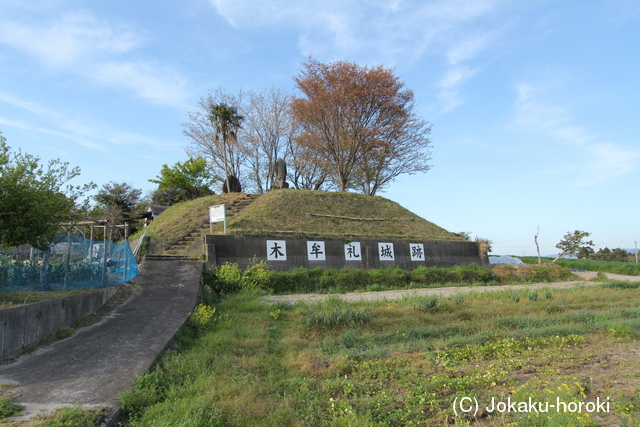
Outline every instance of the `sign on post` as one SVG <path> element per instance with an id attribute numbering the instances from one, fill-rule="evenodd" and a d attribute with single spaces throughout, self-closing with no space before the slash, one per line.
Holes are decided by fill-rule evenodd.
<path id="1" fill-rule="evenodd" d="M 210 231 L 213 235 L 213 222 L 223 222 L 223 230 L 226 235 L 226 212 L 225 205 L 223 204 L 221 205 L 209 206 L 210 226 Z"/>

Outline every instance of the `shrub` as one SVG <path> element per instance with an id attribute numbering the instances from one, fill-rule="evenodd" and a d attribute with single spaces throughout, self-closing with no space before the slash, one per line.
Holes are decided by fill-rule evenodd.
<path id="1" fill-rule="evenodd" d="M 189 316 L 189 321 L 195 328 L 200 329 L 205 329 L 214 322 L 214 315 L 217 309 L 203 304 L 199 304 Z"/>
<path id="2" fill-rule="evenodd" d="M 9 417 L 19 414 L 24 408 L 23 406 L 15 403 L 10 400 L 10 399 L 2 397 L 0 400 L 0 420 Z"/>
<path id="3" fill-rule="evenodd" d="M 46 426 L 57 427 L 79 427 L 94 426 L 100 417 L 100 411 L 94 410 L 88 410 L 78 406 L 74 407 L 62 407 L 54 411 L 46 420 Z"/>
<path id="4" fill-rule="evenodd" d="M 369 281 L 378 284 L 383 283 L 388 286 L 397 287 L 404 286 L 408 281 L 409 274 L 406 271 L 399 268 L 381 268 L 374 270 L 370 270 L 369 275 Z"/>
<path id="5" fill-rule="evenodd" d="M 255 259 L 244 271 L 235 263 L 227 263 L 221 266 L 210 268 L 203 276 L 204 283 L 207 288 L 204 293 L 210 293 L 202 298 L 214 299 L 211 293 L 219 295 L 224 295 L 242 291 L 248 292 L 263 291 L 271 290 L 270 285 L 274 273 L 265 261 L 256 262 Z"/>

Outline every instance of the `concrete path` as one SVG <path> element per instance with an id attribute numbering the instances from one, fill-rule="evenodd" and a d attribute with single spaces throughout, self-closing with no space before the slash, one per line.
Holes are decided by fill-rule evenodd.
<path id="1" fill-rule="evenodd" d="M 27 407 L 28 416 L 40 409 L 49 409 L 65 404 L 80 404 L 105 406 L 114 411 L 118 404 L 118 393 L 129 388 L 138 375 L 145 373 L 168 346 L 177 330 L 181 327 L 196 304 L 203 265 L 201 261 L 168 259 L 146 259 L 142 271 L 135 281 L 140 291 L 98 323 L 80 330 L 72 336 L 4 365 L 0 365 L 0 384 L 11 384 L 19 386 L 14 393 L 20 395 L 15 401 Z"/>

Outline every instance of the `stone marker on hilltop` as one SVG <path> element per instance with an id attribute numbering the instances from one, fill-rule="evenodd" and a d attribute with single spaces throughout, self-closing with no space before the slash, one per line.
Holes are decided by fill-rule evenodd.
<path id="1" fill-rule="evenodd" d="M 286 181 L 287 170 L 286 169 L 286 164 L 284 160 L 280 158 L 278 158 L 275 163 L 276 177 L 275 181 L 271 183 L 271 189 L 285 189 L 289 188 L 289 184 Z"/>
<path id="2" fill-rule="evenodd" d="M 242 192 L 242 187 L 238 179 L 238 178 L 233 175 L 229 175 L 227 179 L 227 180 L 224 181 L 222 188 L 222 192 L 225 193 L 238 193 Z M 227 181 L 229 185 L 227 188 Z"/>

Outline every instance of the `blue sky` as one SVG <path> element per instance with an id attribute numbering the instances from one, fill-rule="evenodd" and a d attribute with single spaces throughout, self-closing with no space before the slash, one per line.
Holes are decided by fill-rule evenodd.
<path id="1" fill-rule="evenodd" d="M 0 0 L 0 129 L 12 148 L 39 155 L 43 159 L 58 158 L 82 169 L 82 182 L 126 182 L 147 191 L 162 165 L 186 160 L 185 148 L 189 143 L 180 126 L 210 89 L 223 88 L 229 92 L 274 87 L 293 88 L 293 77 L 310 55 L 320 61 L 342 60 L 389 67 L 415 92 L 418 113 L 433 124 L 433 168 L 428 173 L 401 177 L 382 195 L 447 229 L 492 239 L 494 254 L 535 254 L 533 237 L 538 228 L 542 254 L 549 254 L 565 232 L 577 229 L 591 232 L 596 247 L 633 247 L 634 238 L 640 239 L 638 185 L 640 158 L 638 103 L 640 99 L 640 3 L 634 0 L 582 1 L 433 0 L 396 1 L 302 0 L 208 0 L 158 1 Z"/>

